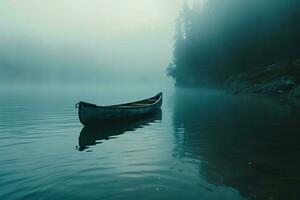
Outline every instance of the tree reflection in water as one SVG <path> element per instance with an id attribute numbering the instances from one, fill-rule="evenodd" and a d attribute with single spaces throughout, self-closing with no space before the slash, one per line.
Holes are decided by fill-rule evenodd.
<path id="1" fill-rule="evenodd" d="M 300 185 L 300 149 L 299 145 L 300 115 L 299 109 L 283 105 L 279 105 L 274 101 L 252 97 L 242 96 L 233 96 L 219 92 L 215 92 L 186 90 L 177 90 L 176 95 L 173 121 L 177 146 L 174 151 L 177 157 L 193 157 L 201 160 L 199 168 L 200 176 L 212 184 L 220 186 L 222 185 L 235 188 L 240 191 L 243 196 L 253 199 L 300 199 L 300 193 L 298 189 Z"/>

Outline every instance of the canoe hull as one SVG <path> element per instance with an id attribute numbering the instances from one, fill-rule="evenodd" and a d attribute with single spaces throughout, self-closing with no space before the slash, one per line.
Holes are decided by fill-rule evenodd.
<path id="1" fill-rule="evenodd" d="M 92 125 L 99 125 L 99 123 L 102 123 L 108 120 L 108 121 L 115 120 L 122 120 L 131 119 L 138 118 L 136 119 L 142 118 L 147 115 L 158 111 L 161 109 L 162 101 L 162 95 L 161 93 L 156 96 L 160 95 L 156 102 L 150 105 L 144 106 L 131 107 L 127 107 L 109 106 L 98 106 L 81 102 L 80 102 L 78 106 L 79 110 L 79 119 L 81 123 L 85 126 Z"/>

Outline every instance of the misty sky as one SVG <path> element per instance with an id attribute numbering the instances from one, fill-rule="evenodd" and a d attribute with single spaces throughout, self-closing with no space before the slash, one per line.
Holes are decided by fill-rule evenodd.
<path id="1" fill-rule="evenodd" d="M 3 74 L 10 77 L 11 83 L 14 76 L 18 79 L 27 78 L 36 74 L 44 79 L 54 80 L 69 75 L 76 79 L 79 73 L 84 77 L 93 74 L 91 79 L 108 81 L 112 79 L 129 80 L 149 80 L 157 74 L 162 79 L 165 75 L 165 70 L 171 59 L 173 46 L 174 24 L 184 0 L 53 0 L 1 0 L 0 5 L 0 43 L 1 47 L 0 58 L 1 80 L 5 79 Z"/>

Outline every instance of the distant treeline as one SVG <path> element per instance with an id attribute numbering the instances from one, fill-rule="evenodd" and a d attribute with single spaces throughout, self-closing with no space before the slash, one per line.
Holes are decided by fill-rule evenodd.
<path id="1" fill-rule="evenodd" d="M 221 83 L 229 77 L 236 74 L 247 73 L 258 68 L 274 64 L 285 64 L 294 60 L 300 55 L 300 0 L 208 0 L 204 2 L 195 1 L 192 6 L 185 2 L 180 15 L 177 21 L 173 60 L 170 64 L 168 70 L 169 75 L 175 78 L 177 85 L 191 86 L 200 85 L 217 84 Z"/>

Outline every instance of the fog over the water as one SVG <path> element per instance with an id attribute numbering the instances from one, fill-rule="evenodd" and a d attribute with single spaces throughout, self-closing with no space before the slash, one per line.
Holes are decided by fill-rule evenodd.
<path id="1" fill-rule="evenodd" d="M 42 1 L 34 0 L 2 0 L 0 4 L 0 11 L 1 15 L 0 22 L 0 71 L 0 82 L 12 84 L 53 83 L 117 83 L 129 83 L 151 81 L 162 81 L 166 80 L 165 70 L 172 56 L 174 25 L 182 4 L 183 0 L 93 0 L 46 0 Z"/>

